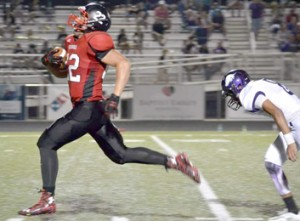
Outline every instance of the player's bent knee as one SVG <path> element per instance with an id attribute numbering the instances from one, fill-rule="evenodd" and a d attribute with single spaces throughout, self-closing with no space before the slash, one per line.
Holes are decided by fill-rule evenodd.
<path id="1" fill-rule="evenodd" d="M 125 160 L 123 158 L 115 157 L 110 157 L 110 158 L 114 163 L 122 165 L 125 164 Z"/>
<path id="2" fill-rule="evenodd" d="M 277 175 L 281 169 L 281 166 L 279 165 L 277 165 L 271 162 L 265 161 L 265 167 L 271 176 L 272 175 Z"/>
<path id="3" fill-rule="evenodd" d="M 125 164 L 125 160 L 124 155 L 114 152 L 116 153 L 113 153 L 107 154 L 108 158 L 112 161 L 117 164 Z"/>
<path id="4" fill-rule="evenodd" d="M 40 137 L 38 140 L 37 145 L 39 149 L 41 148 L 56 149 L 57 149 L 56 146 L 57 146 L 55 142 L 51 140 L 47 134 L 46 130 Z"/>

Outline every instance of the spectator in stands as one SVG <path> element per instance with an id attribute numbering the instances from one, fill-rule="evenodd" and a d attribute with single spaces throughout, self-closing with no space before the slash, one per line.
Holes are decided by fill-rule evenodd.
<path id="1" fill-rule="evenodd" d="M 296 23 L 299 22 L 299 16 L 297 12 L 296 14 L 295 8 L 291 8 L 293 9 L 290 9 L 289 13 L 287 14 L 285 18 L 286 22 L 287 23 L 293 22 L 292 21 L 294 17 L 294 20 L 296 20 Z"/>
<path id="2" fill-rule="evenodd" d="M 21 44 L 20 43 L 16 43 L 15 48 L 14 46 L 13 53 L 15 54 L 22 53 L 20 54 L 24 53 L 24 51 Z"/>
<path id="3" fill-rule="evenodd" d="M 145 5 L 147 9 L 148 10 L 152 10 L 157 6 L 158 2 L 158 0 L 147 0 L 146 2 L 145 0 Z"/>
<path id="4" fill-rule="evenodd" d="M 128 53 L 130 50 L 130 45 L 128 41 L 127 35 L 125 29 L 121 28 L 119 34 L 117 38 L 117 45 L 123 53 Z"/>
<path id="5" fill-rule="evenodd" d="M 288 42 L 291 37 L 292 33 L 287 29 L 287 25 L 286 23 L 282 23 L 282 25 L 281 25 L 276 37 L 278 46 L 281 51 L 285 49 L 281 49 L 285 47 L 286 42 Z"/>
<path id="6" fill-rule="evenodd" d="M 149 15 L 146 7 L 144 2 L 139 2 L 137 5 L 136 22 L 137 26 L 141 26 L 140 25 L 144 26 L 145 29 L 148 29 L 148 19 Z"/>
<path id="7" fill-rule="evenodd" d="M 241 11 L 243 8 L 243 0 L 233 0 L 228 6 L 228 10 L 229 8 L 231 12 L 231 16 L 234 17 L 235 17 L 235 15 L 236 13 L 234 12 L 237 12 L 237 16 L 240 17 L 241 17 Z"/>
<path id="8" fill-rule="evenodd" d="M 189 36 L 188 39 L 183 40 L 183 45 L 181 51 L 188 56 L 184 56 L 184 58 L 191 58 L 191 54 L 197 55 L 198 53 L 198 45 L 194 38 L 194 36 Z M 185 70 L 187 77 L 187 81 L 192 81 L 192 73 L 197 70 L 199 66 L 197 65 L 185 65 L 189 63 L 189 60 L 188 60 L 184 62 L 185 66 L 184 64 L 183 69 Z"/>
<path id="9" fill-rule="evenodd" d="M 225 18 L 223 14 L 221 9 L 215 9 L 211 15 L 212 25 L 212 30 L 215 31 L 220 31 L 225 37 L 226 35 L 225 22 Z"/>
<path id="10" fill-rule="evenodd" d="M 208 14 L 211 8 L 212 2 L 212 0 L 203 0 L 201 1 L 202 9 L 200 9 Z"/>
<path id="11" fill-rule="evenodd" d="M 206 45 L 208 41 L 209 37 L 209 28 L 200 17 L 198 20 L 198 25 L 194 31 L 193 34 L 195 37 L 197 41 L 200 46 L 202 45 Z"/>
<path id="12" fill-rule="evenodd" d="M 126 15 L 127 20 L 130 20 L 128 19 L 132 17 L 136 18 L 138 11 L 137 5 L 133 4 L 129 4 L 127 7 L 127 17 Z"/>
<path id="13" fill-rule="evenodd" d="M 152 27 L 152 34 L 153 40 L 158 42 L 160 46 L 164 46 L 166 42 L 164 35 L 165 33 L 166 28 L 163 23 L 162 23 L 160 19 L 156 19 L 153 24 Z"/>
<path id="14" fill-rule="evenodd" d="M 207 44 L 202 44 L 201 46 L 200 44 L 199 51 L 198 49 L 199 54 L 209 54 L 209 50 L 207 46 Z"/>
<path id="15" fill-rule="evenodd" d="M 272 20 L 270 24 L 270 31 L 273 35 L 273 38 L 275 38 L 281 27 L 282 23 L 282 19 L 280 15 L 276 15 Z"/>
<path id="16" fill-rule="evenodd" d="M 140 26 L 137 26 L 132 38 L 133 43 L 133 47 L 132 47 L 135 53 L 137 50 L 141 55 L 142 53 L 143 45 L 144 35 L 142 31 L 141 30 Z"/>
<path id="17" fill-rule="evenodd" d="M 165 27 L 166 30 L 169 30 L 171 27 L 171 20 L 169 16 L 170 13 L 169 10 L 168 6 L 166 5 L 164 0 L 160 0 L 157 6 L 155 7 L 154 12 L 155 20 L 157 20 L 162 23 Z"/>
<path id="18" fill-rule="evenodd" d="M 11 25 L 15 25 L 15 17 L 13 11 L 13 7 L 11 3 L 4 3 L 3 6 L 3 23 L 9 26 Z"/>
<path id="19" fill-rule="evenodd" d="M 30 54 L 38 54 L 37 48 L 35 44 L 32 43 L 28 45 L 28 48 L 27 53 Z"/>
<path id="20" fill-rule="evenodd" d="M 189 36 L 188 39 L 183 40 L 183 46 L 181 50 L 184 54 L 195 54 L 197 50 L 197 43 L 194 38 L 194 36 Z"/>
<path id="21" fill-rule="evenodd" d="M 222 10 L 222 9 L 218 2 L 217 1 L 213 3 L 209 12 L 207 13 L 209 14 L 211 18 L 215 15 L 214 14 L 221 10 Z"/>
<path id="22" fill-rule="evenodd" d="M 255 40 L 259 39 L 258 38 L 260 29 L 262 28 L 263 19 L 264 15 L 265 5 L 262 1 L 263 0 L 254 0 L 250 3 L 249 8 L 251 12 L 252 30 L 253 34 L 254 32 Z"/>
<path id="23" fill-rule="evenodd" d="M 270 5 L 271 11 L 271 16 L 274 17 L 281 15 L 281 8 L 279 2 L 277 0 L 273 0 L 270 4 L 269 7 Z"/>
<path id="24" fill-rule="evenodd" d="M 215 48 L 212 50 L 214 54 L 226 54 L 227 53 L 227 49 L 223 46 L 223 41 L 219 41 L 217 44 L 216 48 Z"/>
<path id="25" fill-rule="evenodd" d="M 294 32 L 292 31 L 296 28 L 298 21 L 298 17 L 296 16 L 291 16 L 288 22 L 286 22 L 288 30 L 292 32 Z"/>
<path id="26" fill-rule="evenodd" d="M 287 23 L 287 29 L 293 34 L 295 34 L 297 29 L 297 22 L 298 24 L 297 19 L 296 17 L 291 17 L 291 21 Z"/>
<path id="27" fill-rule="evenodd" d="M 185 11 L 185 17 L 184 15 L 185 19 L 186 27 L 190 29 L 193 29 L 197 27 L 198 23 L 198 15 L 194 10 L 190 9 L 189 9 Z"/>

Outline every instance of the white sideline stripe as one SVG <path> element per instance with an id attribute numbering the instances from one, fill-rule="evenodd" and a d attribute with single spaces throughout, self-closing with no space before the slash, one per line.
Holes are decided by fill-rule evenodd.
<path id="1" fill-rule="evenodd" d="M 243 218 L 232 218 L 233 221 L 262 221 L 265 219 L 261 218 L 249 218 L 245 217 Z M 212 221 L 216 221 L 219 219 L 215 218 L 199 217 L 195 217 L 195 220 L 199 220 L 210 221 L 210 220 Z"/>
<path id="2" fill-rule="evenodd" d="M 24 218 L 10 218 L 5 221 L 24 221 Z"/>
<path id="3" fill-rule="evenodd" d="M 206 142 L 225 143 L 231 142 L 230 140 L 222 139 L 174 139 L 171 141 L 178 142 L 188 142 L 193 143 L 202 142 Z"/>
<path id="4" fill-rule="evenodd" d="M 145 142 L 145 140 L 141 140 L 140 138 L 140 140 L 134 139 L 124 139 L 124 142 L 127 143 L 132 143 L 141 142 Z M 94 140 L 89 140 L 90 143 L 96 143 L 96 141 Z"/>
<path id="5" fill-rule="evenodd" d="M 198 185 L 198 189 L 202 195 L 209 207 L 211 211 L 216 217 L 218 221 L 234 221 L 224 205 L 220 203 L 218 198 L 211 188 L 208 183 L 205 179 L 201 173 L 201 184 Z M 174 157 L 177 153 L 170 147 L 156 136 L 151 134 L 151 138 L 168 153 Z"/>
<path id="6" fill-rule="evenodd" d="M 119 217 L 115 216 L 111 218 L 111 221 L 130 221 L 128 218 L 124 217 Z"/>

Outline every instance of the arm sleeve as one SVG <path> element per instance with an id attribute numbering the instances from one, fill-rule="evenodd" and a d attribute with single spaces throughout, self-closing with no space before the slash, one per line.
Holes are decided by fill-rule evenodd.
<path id="1" fill-rule="evenodd" d="M 255 100 L 254 106 L 256 107 L 254 108 L 262 109 L 263 102 L 268 99 L 267 98 L 267 97 L 262 94 L 259 94 Z"/>

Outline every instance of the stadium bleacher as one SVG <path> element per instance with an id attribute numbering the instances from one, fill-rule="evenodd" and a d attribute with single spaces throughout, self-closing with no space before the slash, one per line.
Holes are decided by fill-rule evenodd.
<path id="1" fill-rule="evenodd" d="M 225 16 L 227 34 L 225 38 L 221 33 L 216 32 L 212 32 L 209 38 L 208 47 L 211 51 L 216 46 L 217 42 L 223 41 L 223 45 L 227 48 L 229 54 L 238 55 L 245 55 L 257 53 L 258 55 L 247 57 L 230 65 L 233 66 L 246 67 L 258 77 L 266 75 L 278 78 L 282 72 L 282 63 L 277 61 L 282 57 L 277 55 L 278 50 L 275 43 L 270 40 L 270 34 L 268 30 L 268 23 L 270 20 L 270 9 L 267 9 L 266 17 L 264 27 L 261 31 L 259 38 L 255 43 L 255 48 L 254 52 L 251 44 L 251 38 L 249 28 L 249 22 L 247 19 L 247 10 L 244 10 L 241 17 L 231 17 L 230 11 L 225 7 L 223 7 L 223 12 Z M 9 71 L 12 76 L 20 77 L 19 83 L 23 79 L 25 84 L 35 78 L 38 83 L 37 73 L 42 72 L 40 82 L 43 83 L 47 80 L 48 74 L 39 68 L 37 72 L 30 69 L 22 68 L 24 69 L 13 68 L 13 63 L 9 61 L 8 57 L 13 53 L 13 49 L 16 43 L 20 42 L 25 52 L 30 44 L 34 43 L 37 47 L 39 51 L 46 39 L 52 47 L 62 43 L 57 41 L 58 27 L 65 27 L 68 34 L 73 30 L 66 25 L 67 17 L 70 13 L 76 13 L 76 7 L 65 6 L 63 7 L 56 6 L 53 10 L 51 16 L 43 14 L 44 12 L 37 11 L 35 21 L 20 24 L 18 17 L 15 23 L 20 27 L 18 31 L 15 35 L 15 40 L 10 38 L 9 33 L 5 33 L 5 37 L 2 37 L 0 46 L 1 52 L 5 56 L 0 56 L 1 68 L 1 75 Z M 133 62 L 149 61 L 150 58 L 153 61 L 158 61 L 163 48 L 167 48 L 173 55 L 169 57 L 183 57 L 182 49 L 184 40 L 192 33 L 182 27 L 181 17 L 177 11 L 171 13 L 172 27 L 165 33 L 166 45 L 163 47 L 153 40 L 151 33 L 151 26 L 154 20 L 153 11 L 150 9 L 148 20 L 149 25 L 148 29 L 141 27 L 144 35 L 143 48 L 143 54 L 140 55 L 133 50 L 131 50 L 125 55 Z M 116 7 L 112 13 L 112 25 L 109 31 L 115 42 L 119 33 L 120 29 L 125 28 L 128 36 L 130 39 L 136 29 L 136 22 L 134 17 L 129 17 L 125 7 Z M 136 73 L 155 78 L 157 70 L 150 68 Z M 275 53 L 274 56 L 260 55 L 262 53 Z M 27 31 L 32 29 L 33 35 L 28 37 Z M 33 78 L 24 76 L 33 74 L 33 71 L 35 75 Z M 203 80 L 202 76 L 199 77 L 194 80 Z M 199 75 L 198 70 L 193 75 Z M 0 80 L 7 79 L 2 76 Z M 3 21 L 0 26 L 4 27 Z M 62 81 L 58 80 L 56 82 L 60 83 Z M 220 76 L 216 75 L 217 79 Z"/>

